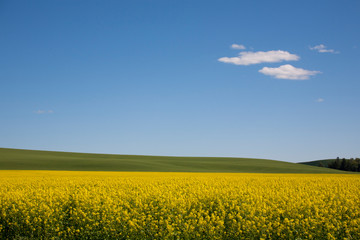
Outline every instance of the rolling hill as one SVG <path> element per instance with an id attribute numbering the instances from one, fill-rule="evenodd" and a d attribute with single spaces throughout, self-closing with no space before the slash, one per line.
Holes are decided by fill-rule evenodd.
<path id="1" fill-rule="evenodd" d="M 210 157 L 177 157 L 155 156 L 129 155 L 99 154 L 62 152 L 0 148 L 0 170 L 63 170 L 86 171 L 141 171 L 164 172 L 226 172 L 261 173 L 345 173 L 342 171 L 306 165 L 272 160 L 244 158 Z"/>
<path id="2" fill-rule="evenodd" d="M 301 162 L 298 164 L 302 164 L 312 166 L 318 166 L 318 167 L 322 165 L 325 167 L 327 167 L 329 163 L 334 161 L 337 159 L 325 159 L 323 160 L 318 160 L 305 162 Z"/>

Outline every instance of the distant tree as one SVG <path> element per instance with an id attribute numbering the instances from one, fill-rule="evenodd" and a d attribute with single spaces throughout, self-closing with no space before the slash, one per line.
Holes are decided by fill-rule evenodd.
<path id="1" fill-rule="evenodd" d="M 360 158 L 355 158 L 357 159 L 352 158 L 348 159 L 343 158 L 340 160 L 339 156 L 337 159 L 331 162 L 329 162 L 327 167 L 331 168 L 336 169 L 347 171 L 360 172 Z"/>
<path id="2" fill-rule="evenodd" d="M 358 166 L 357 162 L 353 159 L 351 161 L 350 159 L 349 166 L 349 171 L 351 171 L 356 172 L 358 167 Z"/>
<path id="3" fill-rule="evenodd" d="M 340 169 L 341 167 L 341 160 L 340 159 L 336 159 L 334 166 L 335 169 Z"/>
<path id="4" fill-rule="evenodd" d="M 337 157 L 337 159 L 328 163 L 328 168 L 332 168 L 335 169 L 335 163 L 338 159 Z"/>
<path id="5" fill-rule="evenodd" d="M 340 170 L 347 170 L 347 165 L 348 165 L 346 160 L 344 157 L 341 161 Z"/>

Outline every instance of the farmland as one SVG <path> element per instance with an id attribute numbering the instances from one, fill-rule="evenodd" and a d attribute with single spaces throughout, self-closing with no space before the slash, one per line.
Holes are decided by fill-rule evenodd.
<path id="1" fill-rule="evenodd" d="M 82 171 L 134 171 L 157 172 L 232 172 L 255 173 L 346 173 L 337 170 L 287 162 L 271 160 L 250 158 L 203 157 L 179 157 L 157 156 L 126 155 L 104 154 L 74 153 L 65 152 L 43 151 L 12 149 L 0 148 L 0 169 L 5 170 L 59 170 Z"/>
<path id="2" fill-rule="evenodd" d="M 234 173 L 112 172 L 63 171 L 0 171 L 0 239 L 158 239 L 346 239 L 360 239 L 360 176 L 355 174 L 258 174 Z"/>
<path id="3" fill-rule="evenodd" d="M 359 229 L 360 217 L 360 176 L 336 170 L 273 160 L 241 158 L 177 157 L 94 154 L 23 150 L 1 148 L 0 153 L 0 223 L 0 239 L 7 239 L 312 239 L 360 239 Z"/>

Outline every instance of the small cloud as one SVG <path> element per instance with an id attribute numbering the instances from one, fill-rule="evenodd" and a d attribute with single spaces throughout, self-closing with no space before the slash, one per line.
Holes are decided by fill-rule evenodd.
<path id="1" fill-rule="evenodd" d="M 34 111 L 34 113 L 39 114 L 50 114 L 54 112 L 53 110 L 36 110 L 38 111 Z"/>
<path id="2" fill-rule="evenodd" d="M 43 110 L 36 110 L 38 111 L 34 111 L 34 113 L 39 114 L 44 114 L 46 112 Z"/>
<path id="3" fill-rule="evenodd" d="M 324 99 L 323 98 L 319 98 L 315 101 L 320 102 L 324 102 Z"/>
<path id="4" fill-rule="evenodd" d="M 285 61 L 296 61 L 300 59 L 300 57 L 294 54 L 292 54 L 286 51 L 278 50 L 271 50 L 273 51 L 262 52 L 264 51 L 252 52 L 240 52 L 238 57 L 223 57 L 218 59 L 218 61 L 237 65 L 247 65 L 263 63 L 269 63 Z"/>
<path id="5" fill-rule="evenodd" d="M 300 68 L 297 68 L 289 64 L 287 64 L 281 66 L 277 68 L 273 68 L 265 67 L 258 71 L 261 73 L 272 76 L 279 79 L 300 80 L 304 80 L 309 79 L 310 76 L 320 73 L 319 71 L 311 71 Z"/>
<path id="6" fill-rule="evenodd" d="M 321 53 L 339 53 L 339 52 L 332 49 L 327 49 L 327 47 L 325 45 L 321 44 L 319 45 L 317 45 L 313 47 L 310 47 L 311 50 L 317 51 Z"/>
<path id="7" fill-rule="evenodd" d="M 236 49 L 243 50 L 247 48 L 243 45 L 236 44 L 232 44 L 231 47 L 232 49 Z"/>

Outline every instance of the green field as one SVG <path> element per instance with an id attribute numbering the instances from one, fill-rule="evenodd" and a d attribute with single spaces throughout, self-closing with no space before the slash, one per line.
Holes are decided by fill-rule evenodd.
<path id="1" fill-rule="evenodd" d="M 127 155 L 99 154 L 79 153 L 27 150 L 0 148 L 0 169 L 5 170 L 63 170 L 86 171 L 141 171 L 164 172 L 236 172 L 259 173 L 343 173 L 345 172 L 331 169 L 286 162 L 262 159 L 240 158 L 204 157 L 177 157 L 155 156 Z"/>

